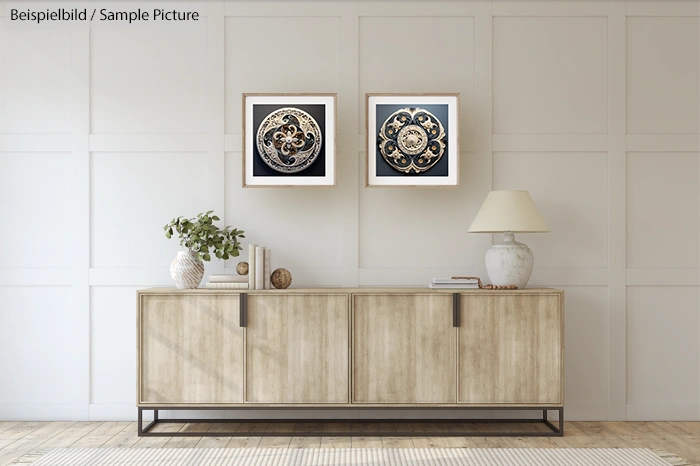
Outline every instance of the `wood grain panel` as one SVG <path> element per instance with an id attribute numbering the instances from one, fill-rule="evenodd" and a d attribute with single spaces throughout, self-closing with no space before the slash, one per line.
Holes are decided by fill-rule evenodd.
<path id="1" fill-rule="evenodd" d="M 242 381 L 243 373 L 243 330 L 239 325 L 239 295 L 197 295 L 181 294 L 177 295 L 146 295 L 141 297 L 139 342 L 142 348 L 139 355 L 140 367 L 140 402 L 162 404 L 193 403 L 239 403 L 243 401 Z"/>
<path id="2" fill-rule="evenodd" d="M 248 321 L 246 341 L 246 402 L 261 403 L 347 403 L 349 399 L 349 375 L 348 371 L 349 351 L 348 337 L 349 333 L 348 294 L 251 294 L 248 299 Z"/>
<path id="3" fill-rule="evenodd" d="M 353 325 L 353 403 L 454 403 L 456 398 L 456 376 L 455 372 L 456 356 L 456 334 L 452 321 L 452 294 L 437 295 L 417 294 L 410 295 L 392 294 L 359 295 L 354 295 Z"/>
<path id="4" fill-rule="evenodd" d="M 552 294 L 537 296 L 502 295 L 498 296 L 473 296 L 463 295 L 461 299 L 461 325 L 459 329 L 459 403 L 539 403 L 556 404 L 563 403 L 562 379 L 563 343 L 562 333 L 563 315 L 560 296 Z"/>

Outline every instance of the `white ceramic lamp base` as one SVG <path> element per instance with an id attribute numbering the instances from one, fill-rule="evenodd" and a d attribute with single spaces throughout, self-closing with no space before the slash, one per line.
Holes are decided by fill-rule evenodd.
<path id="1" fill-rule="evenodd" d="M 504 241 L 493 245 L 486 253 L 485 260 L 486 269 L 492 285 L 515 285 L 520 289 L 524 288 L 530 278 L 534 264 L 534 256 L 528 245 L 515 241 L 513 232 L 506 232 L 504 235 Z"/>

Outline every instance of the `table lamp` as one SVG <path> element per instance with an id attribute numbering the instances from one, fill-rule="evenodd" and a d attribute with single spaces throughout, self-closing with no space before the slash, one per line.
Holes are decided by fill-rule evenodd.
<path id="1" fill-rule="evenodd" d="M 528 282 L 534 266 L 534 255 L 528 246 L 515 240 L 514 233 L 524 233 L 551 232 L 541 215 L 528 191 L 522 190 L 511 190 L 509 191 L 491 191 L 487 197 L 468 231 L 472 233 L 504 233 L 504 241 L 493 245 L 486 253 L 485 264 L 489 278 L 494 285 L 515 285 L 521 290 Z"/>

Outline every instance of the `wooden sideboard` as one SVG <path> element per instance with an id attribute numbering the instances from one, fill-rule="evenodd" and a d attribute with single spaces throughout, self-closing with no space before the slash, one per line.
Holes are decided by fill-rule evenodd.
<path id="1" fill-rule="evenodd" d="M 563 416 L 564 388 L 564 334 L 563 291 L 552 289 L 527 289 L 515 291 L 346 288 L 238 291 L 234 290 L 181 290 L 158 288 L 138 291 L 137 332 L 137 405 L 141 422 L 141 411 L 162 409 L 241 408 L 474 408 L 501 409 L 510 408 L 543 410 L 543 419 L 557 435 L 561 432 L 547 421 L 547 410 L 557 410 Z"/>

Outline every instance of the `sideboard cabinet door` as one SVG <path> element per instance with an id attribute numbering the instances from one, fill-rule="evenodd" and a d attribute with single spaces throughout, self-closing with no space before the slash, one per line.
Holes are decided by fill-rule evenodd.
<path id="1" fill-rule="evenodd" d="M 246 342 L 246 403 L 348 403 L 349 399 L 349 336 L 349 294 L 257 294 L 251 293 L 248 297 L 248 316 Z"/>
<path id="2" fill-rule="evenodd" d="M 243 330 L 239 325 L 239 295 L 226 295 L 180 294 L 174 295 L 154 294 L 140 296 L 140 310 L 138 318 L 139 374 L 139 404 L 167 405 L 209 403 L 241 403 L 243 399 Z"/>
<path id="3" fill-rule="evenodd" d="M 563 352 L 563 312 L 560 294 L 466 295 L 461 296 L 461 324 L 459 330 L 459 402 L 468 403 L 563 404 L 562 376 Z"/>
<path id="4" fill-rule="evenodd" d="M 353 402 L 371 404 L 396 403 L 416 404 L 427 403 L 456 403 L 456 332 L 453 326 L 453 295 L 421 294 L 355 294 L 353 298 Z"/>

